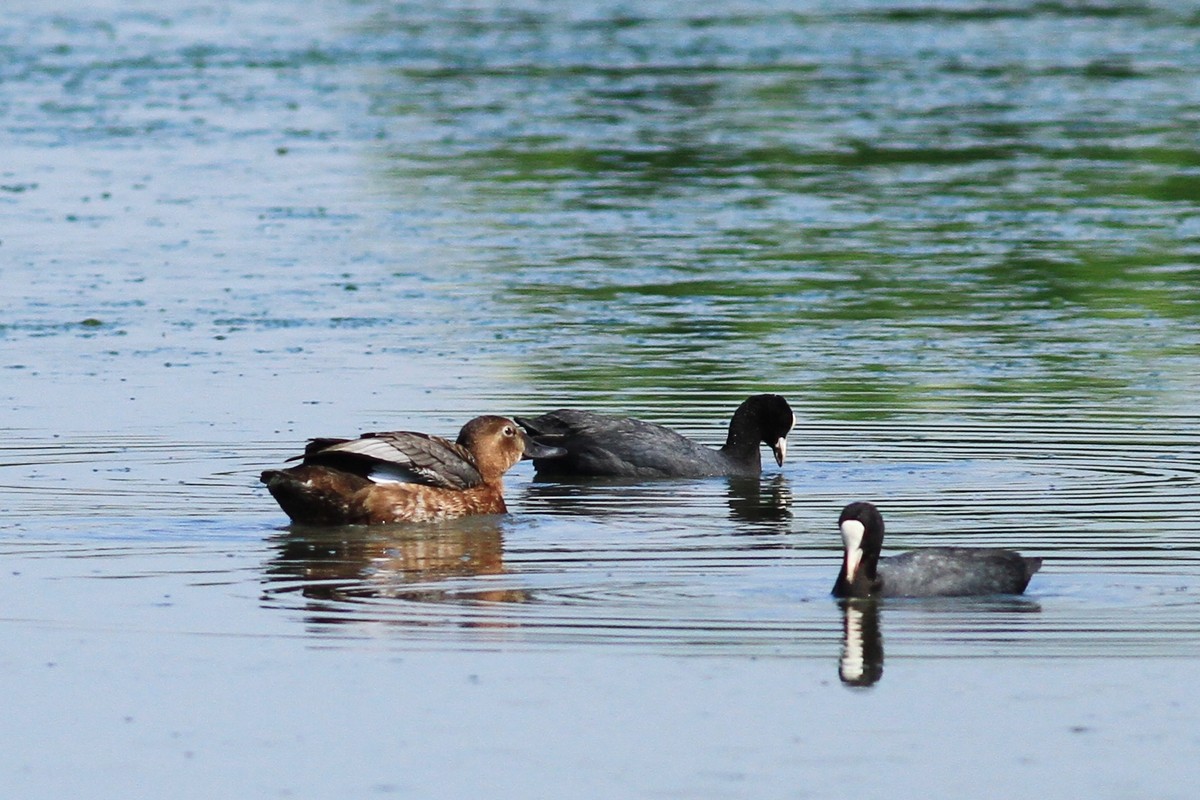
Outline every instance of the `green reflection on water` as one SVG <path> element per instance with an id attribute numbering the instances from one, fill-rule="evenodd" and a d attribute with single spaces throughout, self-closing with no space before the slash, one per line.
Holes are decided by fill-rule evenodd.
<path id="1" fill-rule="evenodd" d="M 1086 5 L 1044 3 L 999 9 L 869 9 L 701 16 L 671 4 L 643 17 L 605 16 L 601 5 L 575 20 L 549 14 L 446 21 L 446 51 L 471 55 L 391 68 L 382 107 L 422 135 L 387 151 L 382 170 L 396 197 L 418 197 L 440 209 L 439 228 L 469 242 L 521 354 L 514 365 L 535 387 L 564 395 L 647 397 L 685 391 L 737 394 L 769 388 L 812 398 L 838 414 L 882 414 L 913 407 L 1035 402 L 1129 408 L 1194 388 L 1186 373 L 1200 355 L 1200 302 L 1195 291 L 1200 251 L 1200 148 L 1181 125 L 1200 103 L 1194 82 L 1180 82 L 1196 59 L 1163 39 L 1164 29 L 1186 36 L 1190 18 L 1136 4 Z M 509 52 L 492 37 L 499 30 L 528 34 Z M 1114 26 L 1120 26 L 1122 51 L 1112 52 Z"/>

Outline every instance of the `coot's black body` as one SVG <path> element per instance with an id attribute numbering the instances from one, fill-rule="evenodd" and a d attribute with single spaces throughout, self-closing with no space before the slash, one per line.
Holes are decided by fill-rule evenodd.
<path id="1" fill-rule="evenodd" d="M 538 443 L 566 449 L 566 455 L 550 459 L 533 459 L 538 476 L 582 476 L 638 478 L 678 478 L 720 476 L 758 476 L 762 471 L 760 444 L 771 446 L 777 463 L 782 466 L 786 451 L 786 437 L 794 424 L 794 414 L 784 397 L 773 394 L 762 394 L 747 398 L 734 413 L 725 445 L 718 449 L 703 446 L 663 426 L 632 418 L 583 410 L 561 409 L 533 418 L 515 418 Z"/>

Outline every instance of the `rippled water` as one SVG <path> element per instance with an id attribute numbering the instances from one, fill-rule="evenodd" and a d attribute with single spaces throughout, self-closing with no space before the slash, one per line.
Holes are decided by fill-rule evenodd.
<path id="1" fill-rule="evenodd" d="M 229 581 L 261 587 L 263 606 L 297 616 L 309 634 L 335 644 L 357 629 L 396 628 L 404 646 L 417 641 L 470 644 L 481 629 L 490 644 L 634 646 L 649 652 L 832 656 L 842 638 L 839 608 L 827 597 L 841 557 L 835 516 L 845 498 L 876 497 L 890 520 L 888 548 L 901 549 L 946 543 L 1015 547 L 1047 559 L 1026 596 L 1014 602 L 890 601 L 881 610 L 891 654 L 952 656 L 994 654 L 1030 656 L 1195 655 L 1200 644 L 1195 578 L 1198 573 L 1195 425 L 1182 419 L 1152 433 L 1122 424 L 1054 425 L 1046 419 L 964 424 L 862 423 L 799 425 L 790 465 L 757 481 L 718 479 L 640 483 L 536 482 L 525 464 L 508 480 L 512 516 L 424 526 L 331 529 L 279 526 L 285 521 L 251 482 L 272 444 L 228 444 L 223 454 L 210 445 L 129 440 L 12 444 L 0 450 L 7 473 L 18 479 L 5 487 L 11 556 L 87 558 L 138 560 L 157 550 L 209 557 L 246 544 L 262 561 Z M 217 465 L 225 468 L 198 476 L 196 464 Z M 696 436 L 718 438 L 719 431 L 696 428 Z M 862 445 L 844 450 L 847 436 Z"/>
<path id="2" fill-rule="evenodd" d="M 1200 654 L 1200 434 L 1200 261 L 1200 19 L 1187 4 L 1128 2 L 637 3 L 244 2 L 226 6 L 171 2 L 9 3 L 0 32 L 0 412 L 0 664 L 11 686 L 0 785 L 11 796 L 137 796 L 166 785 L 206 797 L 406 793 L 421 796 L 840 796 L 852 784 L 867 796 L 977 795 L 981 779 L 1006 796 L 1078 797 L 1187 797 L 1197 739 L 1190 659 Z M 786 394 L 799 416 L 785 467 L 754 481 L 545 484 L 521 464 L 507 481 L 511 515 L 433 527 L 292 529 L 256 480 L 310 437 L 398 427 L 452 435 L 467 417 L 577 405 L 643 416 L 715 444 L 740 399 L 766 389 Z M 828 596 L 838 565 L 837 510 L 850 499 L 874 499 L 886 513 L 890 551 L 947 543 L 1011 546 L 1046 560 L 1023 598 L 839 606 Z M 864 785 L 860 756 L 873 752 L 891 779 Z"/>

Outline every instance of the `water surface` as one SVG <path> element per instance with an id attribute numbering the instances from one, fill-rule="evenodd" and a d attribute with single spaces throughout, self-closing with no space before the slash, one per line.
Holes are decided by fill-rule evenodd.
<path id="1" fill-rule="evenodd" d="M 1200 175 L 1197 15 L 1175 3 L 677 3 L 249 2 L 223 7 L 181 2 L 11 4 L 0 32 L 0 209 L 0 410 L 0 664 L 9 682 L 0 786 L 15 797 L 412 795 L 782 797 L 978 795 L 982 780 L 999 797 L 1187 797 L 1196 776 L 1191 664 L 1200 651 L 1200 441 L 1195 401 L 1200 365 Z M 314 436 L 400 428 L 451 435 L 470 416 L 578 405 L 639 415 L 713 444 L 746 394 L 782 392 L 798 412 L 787 464 L 754 482 L 714 479 L 637 484 L 541 482 L 524 463 L 507 480 L 511 515 L 438 525 L 327 529 L 291 527 L 256 480 Z M 888 550 L 957 543 L 1015 547 L 1046 562 L 1022 598 L 839 605 L 828 596 L 838 568 L 837 510 L 850 499 L 874 499 L 888 517 Z"/>

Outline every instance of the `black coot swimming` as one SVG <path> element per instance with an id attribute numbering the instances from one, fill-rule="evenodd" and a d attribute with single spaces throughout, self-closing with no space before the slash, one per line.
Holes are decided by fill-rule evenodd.
<path id="1" fill-rule="evenodd" d="M 566 449 L 566 455 L 548 459 L 534 458 L 538 476 L 580 476 L 646 478 L 676 478 L 718 476 L 758 476 L 762 470 L 760 445 L 765 444 L 772 449 L 777 464 L 782 466 L 786 451 L 786 437 L 794 424 L 794 415 L 785 398 L 774 393 L 750 396 L 734 411 L 726 442 L 719 450 L 703 446 L 663 426 L 632 418 L 571 409 L 559 409 L 534 418 L 514 417 L 538 443 Z"/>
<path id="2" fill-rule="evenodd" d="M 969 596 L 1023 593 L 1033 574 L 1041 567 L 1042 559 L 1023 556 L 1016 552 L 1000 548 L 934 547 L 880 559 L 884 530 L 883 517 L 875 506 L 867 502 L 853 502 L 844 508 L 838 520 L 845 549 L 842 567 L 832 592 L 837 597 L 914 597 Z"/>

